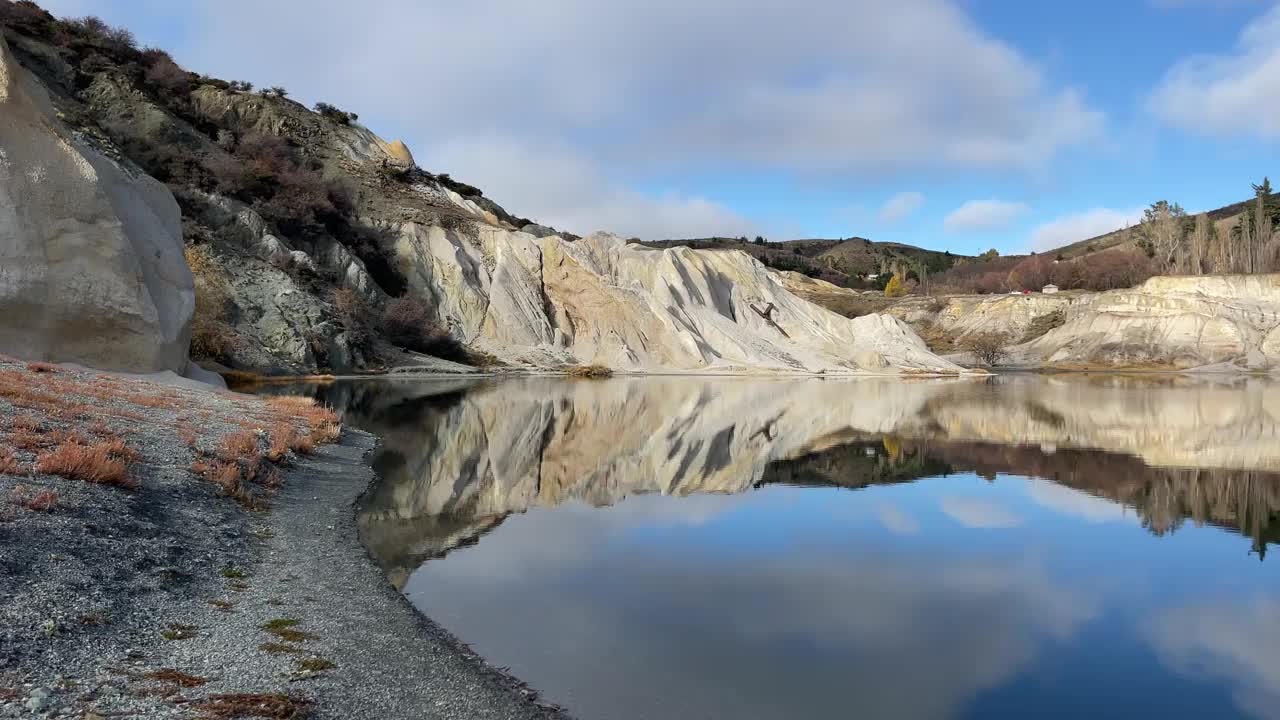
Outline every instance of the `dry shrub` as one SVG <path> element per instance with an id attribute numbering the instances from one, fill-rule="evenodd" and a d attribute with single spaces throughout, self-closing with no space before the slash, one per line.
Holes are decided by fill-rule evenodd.
<path id="1" fill-rule="evenodd" d="M 35 432 L 40 430 L 41 426 L 40 420 L 33 416 L 29 415 L 22 415 L 14 418 L 11 422 L 11 427 L 16 430 L 24 430 L 30 432 Z"/>
<path id="2" fill-rule="evenodd" d="M 308 426 L 310 440 L 318 444 L 326 444 L 334 442 L 341 436 L 341 423 L 339 418 L 330 408 L 317 404 L 315 399 L 297 396 L 275 396 L 267 400 L 268 406 L 276 413 L 286 418 L 295 418 L 303 421 Z"/>
<path id="3" fill-rule="evenodd" d="M 31 451 L 41 450 L 51 444 L 44 435 L 26 430 L 16 430 L 9 434 L 7 439 L 9 444 L 14 448 Z"/>
<path id="4" fill-rule="evenodd" d="M 47 444 L 59 444 L 70 443 L 82 445 L 90 445 L 90 440 L 84 435 L 76 430 L 72 430 L 58 429 L 47 434 Z"/>
<path id="5" fill-rule="evenodd" d="M 566 372 L 569 376 L 583 378 L 607 378 L 612 376 L 613 372 L 610 368 L 602 365 L 593 364 L 591 365 L 581 365 L 569 367 Z"/>
<path id="6" fill-rule="evenodd" d="M 229 321 L 231 304 L 230 292 L 226 281 L 206 246 L 188 246 L 183 253 L 195 279 L 196 299 L 191 328 L 192 333 L 190 351 L 193 358 L 225 361 L 243 346 L 243 341 Z"/>
<path id="7" fill-rule="evenodd" d="M 51 490 L 42 490 L 36 491 L 24 485 L 18 485 L 11 490 L 11 498 L 15 504 L 35 512 L 50 512 L 57 507 L 59 499 L 58 493 Z"/>
<path id="8" fill-rule="evenodd" d="M 37 373 L 53 373 L 58 370 L 58 366 L 54 364 L 46 362 L 30 362 L 26 364 L 27 370 Z"/>
<path id="9" fill-rule="evenodd" d="M 184 423 L 179 425 L 177 434 L 179 439 L 190 448 L 195 449 L 197 445 L 197 436 L 194 430 L 190 425 Z"/>
<path id="10" fill-rule="evenodd" d="M 204 700 L 191 704 L 194 708 L 214 718 L 225 719 L 248 717 L 266 718 L 270 720 L 303 720 L 312 716 L 312 701 L 298 695 L 284 694 L 243 693 L 241 694 L 219 694 L 211 695 Z"/>
<path id="11" fill-rule="evenodd" d="M 7 448 L 0 447 L 0 474 L 18 475 L 21 474 L 21 469 L 12 451 Z"/>
<path id="12" fill-rule="evenodd" d="M 314 443 L 309 436 L 301 433 L 294 427 L 291 421 L 283 420 L 277 423 L 271 434 L 271 442 L 267 457 L 273 462 L 280 462 L 286 457 L 289 451 L 293 451 L 303 455 L 311 453 L 314 449 Z"/>
<path id="13" fill-rule="evenodd" d="M 152 680 L 170 683 L 181 687 L 192 688 L 206 684 L 208 680 L 204 678 L 192 675 L 171 668 L 154 671 L 145 675 L 145 678 Z"/>
<path id="14" fill-rule="evenodd" d="M 35 467 L 38 472 L 128 489 L 135 489 L 138 483 L 128 475 L 128 466 L 135 454 L 120 441 L 87 445 L 75 442 L 64 442 L 52 450 L 42 453 L 37 457 Z"/>
<path id="15" fill-rule="evenodd" d="M 135 405 L 158 409 L 177 409 L 181 407 L 182 403 L 176 398 L 158 395 L 151 395 L 139 393 L 124 395 L 123 399 Z"/>
<path id="16" fill-rule="evenodd" d="M 461 363 L 471 363 L 472 359 L 466 348 L 438 323 L 431 308 L 419 299 L 407 295 L 390 301 L 386 306 L 380 320 L 381 330 L 388 340 L 406 349 Z"/>
<path id="17" fill-rule="evenodd" d="M 228 434 L 222 438 L 217 454 L 220 459 L 226 462 L 249 462 L 260 457 L 261 453 L 258 436 L 256 432 L 248 429 Z"/>

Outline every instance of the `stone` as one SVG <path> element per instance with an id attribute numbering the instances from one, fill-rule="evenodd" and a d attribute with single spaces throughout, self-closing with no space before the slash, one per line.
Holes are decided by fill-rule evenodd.
<path id="1" fill-rule="evenodd" d="M 39 687 L 31 691 L 25 704 L 28 710 L 34 713 L 44 713 L 52 707 L 51 691 L 46 688 Z"/>
<path id="2" fill-rule="evenodd" d="M 185 261 L 179 207 L 164 185 L 108 157 L 62 125 L 44 88 L 16 61 L 0 36 L 0 351 L 26 359 L 74 362 L 106 369 L 142 372 L 185 371 L 194 299 L 194 281 Z"/>
<path id="3" fill-rule="evenodd" d="M 414 157 L 405 143 L 398 139 L 386 144 L 385 148 L 388 155 L 395 160 L 399 164 L 411 167 L 415 165 Z"/>

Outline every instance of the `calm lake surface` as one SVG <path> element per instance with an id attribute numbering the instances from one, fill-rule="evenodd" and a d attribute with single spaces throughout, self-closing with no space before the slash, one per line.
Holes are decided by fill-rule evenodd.
<path id="1" fill-rule="evenodd" d="M 1280 530 L 1280 385 L 1263 381 L 1077 375 L 955 380 L 783 380 L 644 378 L 607 380 L 369 381 L 340 383 L 319 391 L 353 423 L 384 438 L 376 463 L 383 480 L 358 512 L 364 539 L 393 582 L 423 611 L 497 666 L 504 666 L 583 720 L 815 718 L 1280 717 L 1280 557 L 1266 557 Z"/>

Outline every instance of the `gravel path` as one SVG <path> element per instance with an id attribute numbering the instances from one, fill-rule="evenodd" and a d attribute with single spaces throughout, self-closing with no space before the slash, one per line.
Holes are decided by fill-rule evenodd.
<path id="1" fill-rule="evenodd" d="M 130 472 L 135 487 L 123 488 L 37 473 L 39 446 L 15 452 L 21 470 L 0 470 L 0 718 L 64 717 L 90 720 L 115 717 L 396 719 L 401 718 L 562 718 L 564 713 L 538 702 L 534 693 L 474 655 L 439 627 L 417 613 L 372 563 L 358 538 L 352 506 L 375 478 L 366 458 L 377 441 L 367 433 L 346 429 L 338 442 L 301 457 L 292 453 L 278 467 L 281 483 L 270 485 L 269 510 L 252 512 L 190 470 L 193 459 L 210 457 L 209 443 L 239 429 L 262 406 L 259 398 L 111 380 L 78 370 L 22 376 L 20 365 L 0 360 L 0 440 L 20 448 L 21 427 L 38 419 L 41 437 L 93 426 L 105 436 L 123 436 L 139 457 Z M 31 499 L 44 490 L 57 494 L 54 508 L 33 509 Z M 183 418 L 190 418 L 202 438 L 189 443 Z M 57 409 L 72 393 L 79 404 L 72 414 Z M 96 398 L 75 394 L 92 387 L 107 388 Z M 31 396 L 25 390 L 42 382 L 47 394 Z"/>

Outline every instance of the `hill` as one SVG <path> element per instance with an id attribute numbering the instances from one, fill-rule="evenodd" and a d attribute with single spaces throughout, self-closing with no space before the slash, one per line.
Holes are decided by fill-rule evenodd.
<path id="1" fill-rule="evenodd" d="M 882 289 L 890 274 L 896 269 L 913 272 L 922 267 L 933 275 L 973 259 L 946 251 L 936 251 L 900 243 L 878 242 L 859 237 L 844 239 L 801 239 L 770 243 L 760 238 L 754 241 L 745 238 L 711 237 L 653 241 L 636 241 L 643 245 L 658 248 L 685 246 L 697 249 L 736 250 L 747 252 L 767 266 L 778 271 L 793 271 L 840 286 L 861 289 Z"/>
<path id="2" fill-rule="evenodd" d="M 1137 249 L 1136 240 L 1133 236 L 1133 229 L 1128 227 L 1088 238 L 1057 248 L 1043 252 L 1053 258 L 1070 259 L 1080 257 L 1096 252 L 1113 249 Z M 1204 212 L 1214 224 L 1218 233 L 1228 233 L 1254 201 L 1254 197 Z M 1275 193 L 1270 196 L 1271 202 L 1275 203 L 1280 202 L 1280 193 Z"/>

